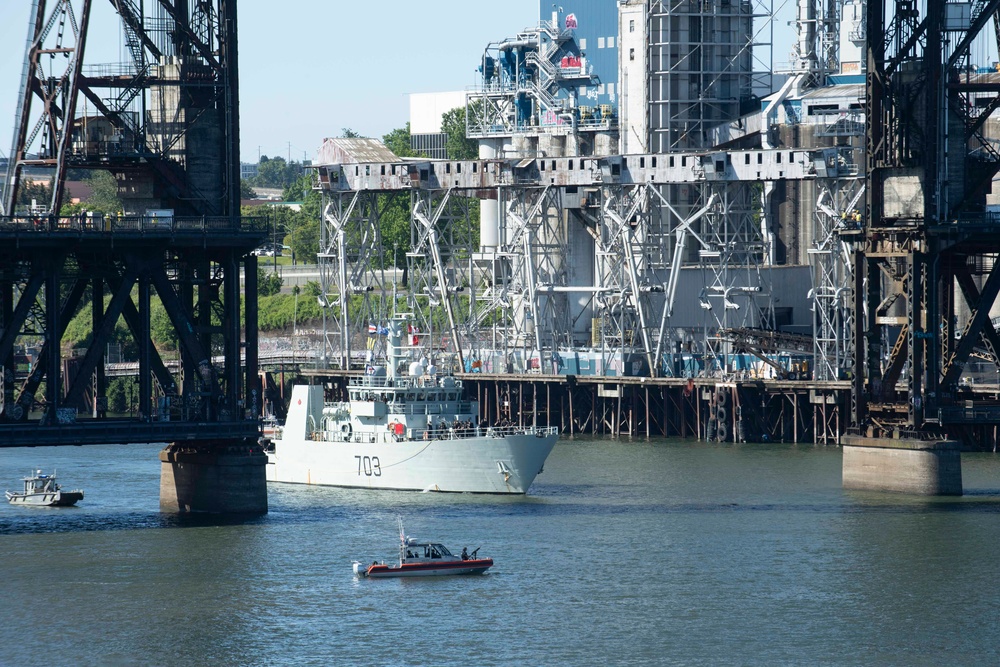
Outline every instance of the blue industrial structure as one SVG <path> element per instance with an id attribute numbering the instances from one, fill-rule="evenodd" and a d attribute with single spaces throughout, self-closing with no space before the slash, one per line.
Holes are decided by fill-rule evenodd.
<path id="1" fill-rule="evenodd" d="M 617 109 L 619 92 L 618 87 L 618 0 L 568 0 L 557 4 L 563 26 L 573 30 L 577 45 L 591 67 L 596 80 L 592 85 L 581 86 L 578 93 L 580 105 L 598 108 L 602 105 L 610 105 L 613 109 Z M 553 4 L 542 1 L 540 5 L 539 20 L 550 20 Z"/>

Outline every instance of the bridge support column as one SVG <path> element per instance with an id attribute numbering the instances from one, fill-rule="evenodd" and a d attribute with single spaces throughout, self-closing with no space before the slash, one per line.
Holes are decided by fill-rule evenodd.
<path id="1" fill-rule="evenodd" d="M 161 464 L 160 511 L 175 513 L 205 512 L 209 513 L 262 514 L 267 513 L 266 456 L 256 442 L 249 440 L 219 440 L 221 441 L 173 443 L 159 453 Z"/>
<path id="2" fill-rule="evenodd" d="M 845 489 L 900 492 L 922 495 L 962 495 L 963 491 L 959 443 L 955 441 L 928 441 L 912 439 L 875 438 L 851 435 L 842 435 L 841 442 L 843 450 L 842 483 Z"/>

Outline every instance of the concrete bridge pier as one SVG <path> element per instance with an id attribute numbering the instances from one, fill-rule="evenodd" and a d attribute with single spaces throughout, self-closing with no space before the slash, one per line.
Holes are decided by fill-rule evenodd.
<path id="1" fill-rule="evenodd" d="M 842 484 L 845 489 L 900 492 L 921 495 L 962 495 L 963 491 L 959 442 L 953 441 L 931 441 L 902 438 L 877 438 L 843 434 L 841 441 L 843 451 Z"/>
<path id="2" fill-rule="evenodd" d="M 161 453 L 160 511 L 174 513 L 191 513 L 195 512 L 241 514 L 263 514 L 267 512 L 266 455 L 255 441 L 247 439 L 171 443 Z"/>

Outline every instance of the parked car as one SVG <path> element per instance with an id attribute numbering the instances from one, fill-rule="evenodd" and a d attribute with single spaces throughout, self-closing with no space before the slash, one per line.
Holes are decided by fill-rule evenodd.
<path id="1" fill-rule="evenodd" d="M 259 256 L 273 257 L 282 255 L 282 246 L 279 244 L 265 244 L 254 250 L 252 254 Z"/>

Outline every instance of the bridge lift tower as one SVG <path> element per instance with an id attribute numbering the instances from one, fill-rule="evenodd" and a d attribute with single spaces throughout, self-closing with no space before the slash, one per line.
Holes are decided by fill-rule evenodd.
<path id="1" fill-rule="evenodd" d="M 1000 156 L 980 132 L 992 112 L 1000 106 L 1000 78 L 976 72 L 970 63 L 970 48 L 998 12 L 1000 0 L 953 3 L 940 0 L 867 3 L 866 168 L 867 184 L 862 234 L 855 246 L 853 338 L 855 349 L 852 401 L 853 432 L 844 438 L 844 485 L 859 488 L 878 488 L 936 494 L 961 493 L 960 447 L 995 441 L 1000 409 L 996 401 L 978 401 L 960 381 L 969 358 L 975 353 L 999 364 L 1000 339 L 988 316 L 1000 290 L 1000 218 L 986 210 L 986 196 L 1000 165 Z"/>
<path id="2" fill-rule="evenodd" d="M 110 5 L 89 0 L 33 0 L 10 165 L 3 190 L 0 224 L 0 443 L 5 446 L 173 441 L 162 454 L 161 505 L 165 510 L 267 511 L 262 452 L 255 450 L 258 428 L 256 260 L 249 252 L 266 238 L 266 225 L 240 218 L 237 29 L 236 0 L 113 0 Z M 133 416 L 119 419 L 108 414 L 104 356 L 119 320 L 124 321 L 139 353 L 138 406 Z M 114 176 L 124 210 L 115 215 L 62 215 L 69 170 L 106 170 Z M 150 339 L 153 293 L 159 298 L 174 333 L 181 364 L 180 374 L 172 375 Z M 110 64 L 85 64 L 89 34 L 97 27 L 103 37 L 118 27 L 129 62 Z M 87 312 L 94 332 L 83 357 L 63 358 L 62 341 L 68 322 L 79 313 Z M 17 202 L 28 179 L 49 182 L 52 196 L 27 208 Z M 40 343 L 40 351 L 30 370 L 17 363 L 17 348 Z M 210 469 L 214 484 L 196 479 Z"/>

